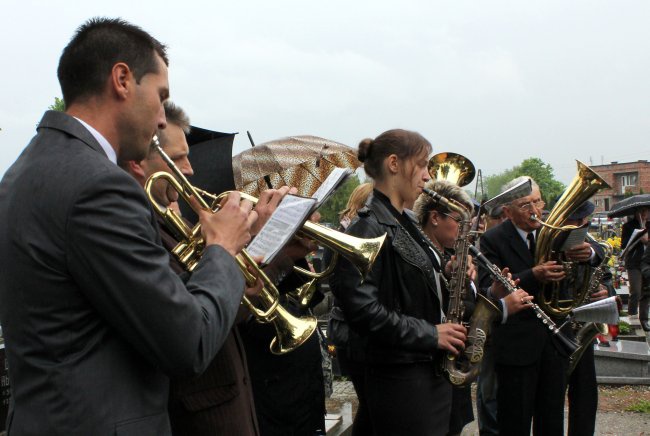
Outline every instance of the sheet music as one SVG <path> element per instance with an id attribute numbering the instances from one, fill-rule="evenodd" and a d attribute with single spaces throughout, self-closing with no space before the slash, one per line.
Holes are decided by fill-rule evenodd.
<path id="1" fill-rule="evenodd" d="M 250 255 L 262 257 L 262 264 L 267 264 L 271 262 L 273 258 L 301 226 L 311 212 L 317 201 L 313 198 L 309 198 L 293 195 L 286 195 L 282 200 L 267 222 L 262 228 L 259 234 L 252 240 L 247 249 Z"/>
<path id="2" fill-rule="evenodd" d="M 323 203 L 335 190 L 335 189 L 353 173 L 349 168 L 341 168 L 337 167 L 332 171 L 324 182 L 323 182 L 311 197 L 316 199 L 319 205 Z"/>
<path id="3" fill-rule="evenodd" d="M 564 243 L 560 249 L 560 251 L 566 251 L 583 243 L 585 240 L 588 229 L 588 225 L 577 229 L 571 230 L 567 238 Z"/>
<path id="4" fill-rule="evenodd" d="M 620 259 L 624 259 L 628 251 L 632 250 L 639 242 L 641 237 L 648 231 L 644 228 L 642 229 L 634 229 L 634 230 L 626 246 L 622 251 L 620 255 Z"/>
<path id="5" fill-rule="evenodd" d="M 617 324 L 619 320 L 619 315 L 616 301 L 616 297 L 608 297 L 608 298 L 590 303 L 586 305 L 578 307 L 573 310 L 574 320 L 582 322 L 595 322 L 611 324 Z"/>

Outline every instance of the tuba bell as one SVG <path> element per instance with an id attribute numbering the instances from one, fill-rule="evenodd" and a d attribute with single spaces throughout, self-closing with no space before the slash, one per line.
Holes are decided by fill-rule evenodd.
<path id="1" fill-rule="evenodd" d="M 476 174 L 475 166 L 469 159 L 462 155 L 450 152 L 442 152 L 436 154 L 429 159 L 428 166 L 428 172 L 432 179 L 441 180 L 446 180 L 460 187 L 468 185 L 474 178 Z"/>
<path id="2" fill-rule="evenodd" d="M 554 243 L 555 239 L 564 231 L 577 228 L 573 226 L 562 226 L 565 221 L 580 205 L 591 197 L 599 190 L 609 188 L 608 184 L 599 175 L 586 165 L 577 160 L 578 173 L 561 196 L 551 211 L 546 221 L 542 221 L 533 214 L 530 219 L 540 222 L 543 226 L 538 235 L 536 244 L 535 261 L 536 265 L 547 261 L 554 260 L 563 265 L 569 277 L 559 282 L 547 283 L 543 284 L 537 303 L 547 314 L 560 318 L 567 316 L 575 308 L 584 302 L 589 290 L 589 284 L 590 272 L 589 268 L 582 268 L 582 273 L 578 273 L 579 268 L 574 268 L 573 262 L 568 262 L 563 253 L 555 250 Z M 576 282 L 578 286 L 566 286 L 568 278 Z M 570 295 L 561 295 L 569 288 Z"/>

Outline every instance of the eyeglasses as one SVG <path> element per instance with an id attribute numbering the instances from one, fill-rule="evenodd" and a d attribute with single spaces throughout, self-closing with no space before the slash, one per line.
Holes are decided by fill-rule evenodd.
<path id="1" fill-rule="evenodd" d="M 546 205 L 544 201 L 540 199 L 541 200 L 531 201 L 518 205 L 512 205 L 522 210 L 523 211 L 529 211 L 534 207 L 538 209 L 542 208 Z"/>
<path id="2" fill-rule="evenodd" d="M 441 213 L 444 215 L 450 218 L 455 221 L 459 224 L 461 223 L 462 219 L 454 216 L 447 213 Z"/>

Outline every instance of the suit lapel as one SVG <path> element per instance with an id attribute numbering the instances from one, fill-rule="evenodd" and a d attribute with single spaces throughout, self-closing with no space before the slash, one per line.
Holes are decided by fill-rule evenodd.
<path id="1" fill-rule="evenodd" d="M 531 265 L 534 261 L 526 243 L 521 237 L 514 225 L 510 220 L 504 221 L 504 232 L 507 237 L 508 243 L 512 249 L 513 252 L 523 260 L 526 264 Z"/>

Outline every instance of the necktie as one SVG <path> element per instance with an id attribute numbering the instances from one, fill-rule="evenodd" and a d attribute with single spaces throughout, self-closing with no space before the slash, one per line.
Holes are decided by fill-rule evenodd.
<path id="1" fill-rule="evenodd" d="M 532 232 L 527 234 L 528 245 L 530 253 L 533 258 L 535 257 L 535 239 L 533 234 Z"/>

